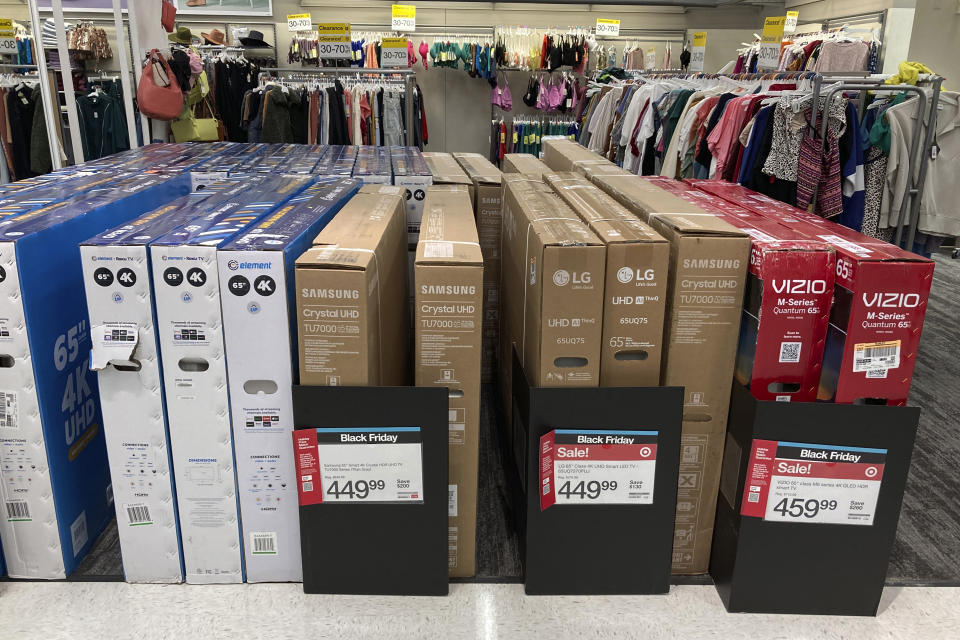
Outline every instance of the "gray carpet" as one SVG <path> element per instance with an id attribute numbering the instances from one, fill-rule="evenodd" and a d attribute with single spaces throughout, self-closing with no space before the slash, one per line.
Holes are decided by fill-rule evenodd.
<path id="1" fill-rule="evenodd" d="M 957 340 L 960 334 L 960 261 L 939 255 L 911 395 L 911 404 L 922 407 L 923 411 L 897 537 L 888 572 L 888 583 L 896 585 L 938 584 L 960 584 L 960 412 L 960 361 L 957 357 Z M 513 524 L 512 505 L 497 421 L 495 386 L 489 385 L 484 389 L 481 435 L 477 560 L 477 581 L 519 581 L 521 574 L 518 540 Z M 101 537 L 71 580 L 100 580 L 121 579 L 122 570 L 116 528 L 114 524 Z"/>
<path id="2" fill-rule="evenodd" d="M 897 535 L 888 571 L 888 584 L 960 584 L 960 446 L 960 361 L 957 357 L 957 342 L 960 337 L 960 261 L 938 254 L 932 288 L 911 390 L 910 404 L 923 408 Z"/>

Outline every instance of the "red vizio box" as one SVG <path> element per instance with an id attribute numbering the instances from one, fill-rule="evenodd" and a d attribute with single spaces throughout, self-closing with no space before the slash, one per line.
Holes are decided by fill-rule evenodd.
<path id="1" fill-rule="evenodd" d="M 717 196 L 696 189 L 682 182 L 666 179 L 654 179 L 656 184 L 749 234 L 752 241 L 747 291 L 745 295 L 736 366 L 736 376 L 759 400 L 813 402 L 817 397 L 831 309 L 834 293 L 836 253 L 827 242 L 812 239 L 771 219 L 750 211 Z"/>
<path id="2" fill-rule="evenodd" d="M 821 240 L 833 246 L 837 253 L 834 303 L 827 336 L 818 399 L 840 403 L 871 403 L 903 406 L 907 402 L 934 270 L 933 261 L 857 232 L 735 184 L 712 181 L 689 181 L 699 189 L 718 196 L 786 226 L 811 238 Z"/>

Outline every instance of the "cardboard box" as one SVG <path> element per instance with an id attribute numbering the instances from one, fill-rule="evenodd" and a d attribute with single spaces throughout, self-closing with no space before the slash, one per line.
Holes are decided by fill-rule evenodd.
<path id="1" fill-rule="evenodd" d="M 737 379 L 751 390 L 754 396 L 762 400 L 812 402 L 816 400 L 822 369 L 823 353 L 833 296 L 836 261 L 835 251 L 826 243 L 816 240 L 716 196 L 696 189 L 682 182 L 665 179 L 656 182 L 685 200 L 703 207 L 708 212 L 718 216 L 751 236 L 752 248 L 739 342 L 736 372 Z"/>
<path id="2" fill-rule="evenodd" d="M 512 153 L 504 155 L 502 163 L 502 169 L 504 173 L 518 173 L 536 176 L 541 176 L 552 171 L 547 165 L 533 155 L 525 153 Z"/>
<path id="3" fill-rule="evenodd" d="M 451 153 L 442 152 L 422 152 L 422 156 L 433 178 L 432 185 L 462 185 L 468 187 L 472 203 L 475 202 L 475 190 L 473 181 L 466 173 Z"/>
<path id="4" fill-rule="evenodd" d="M 104 438 L 98 386 L 89 371 L 90 327 L 85 303 L 79 242 L 188 192 L 188 178 L 142 175 L 115 181 L 112 185 L 9 219 L 0 234 L 0 353 L 5 365 L 0 370 L 0 499 L 4 504 L 4 517 L 0 519 L 0 531 L 10 577 L 41 579 L 63 579 L 73 571 L 113 517 L 113 497 Z"/>
<path id="5" fill-rule="evenodd" d="M 708 568 L 726 425 L 751 245 L 749 236 L 718 217 L 704 214 L 702 209 L 635 176 L 604 176 L 595 178 L 597 184 L 669 240 L 671 247 L 662 385 L 685 387 L 684 414 L 673 563 L 674 574 L 704 573 Z"/>
<path id="6" fill-rule="evenodd" d="M 468 190 L 464 187 L 434 187 L 427 190 L 415 271 L 416 309 L 416 385 L 447 387 L 449 391 L 449 567 L 451 577 L 472 577 L 475 573 L 481 384 L 481 334 L 477 331 L 482 325 L 483 260 Z"/>
<path id="7" fill-rule="evenodd" d="M 97 371 L 102 407 L 104 432 L 118 516 L 118 527 L 125 578 L 128 582 L 180 583 L 183 579 L 183 568 L 155 320 L 148 243 L 202 215 L 220 203 L 251 188 L 248 182 L 228 181 L 216 183 L 157 208 L 124 225 L 106 231 L 80 244 L 80 250 L 92 338 L 90 370 Z"/>
<path id="8" fill-rule="evenodd" d="M 546 138 L 542 140 L 543 150 L 543 160 L 548 167 L 555 172 L 567 172 L 571 171 L 582 173 L 582 165 L 595 164 L 611 166 L 611 162 L 602 156 L 590 150 L 567 138 Z"/>
<path id="9" fill-rule="evenodd" d="M 293 423 L 292 386 L 297 380 L 296 328 L 294 274 L 294 262 L 311 244 L 316 235 L 360 188 L 358 179 L 321 179 L 285 205 L 218 249 L 217 255 L 234 447 L 238 482 L 246 578 L 248 582 L 302 581 L 301 549 L 294 466 L 290 444 Z"/>
<path id="10" fill-rule="evenodd" d="M 409 382 L 409 311 L 407 265 L 406 219 L 402 188 L 366 184 L 314 240 L 314 246 L 296 260 L 296 272 L 300 383 L 306 385 L 404 386 Z"/>
<path id="11" fill-rule="evenodd" d="M 544 179 L 606 245 L 606 267 L 604 279 L 603 332 L 600 366 L 600 386 L 659 386 L 669 259 L 669 245 L 666 240 L 610 196 L 577 173 L 546 174 Z"/>
<path id="12" fill-rule="evenodd" d="M 515 347 L 527 376 L 535 386 L 597 386 L 599 381 L 606 249 L 601 241 L 548 185 L 517 174 L 505 174 L 504 231 L 503 239 L 504 257 L 502 282 L 504 297 L 504 313 L 500 367 L 501 385 L 505 393 L 505 408 L 510 407 L 512 351 Z"/>
<path id="13" fill-rule="evenodd" d="M 404 188 L 407 213 L 408 240 L 412 249 L 417 242 L 427 188 L 433 183 L 432 174 L 420 151 L 417 147 L 390 147 L 393 176 L 393 185 Z"/>
<path id="14" fill-rule="evenodd" d="M 905 406 L 908 398 L 933 275 L 934 263 L 929 260 L 736 185 L 717 187 L 714 183 L 694 182 L 697 187 L 725 198 L 750 210 L 779 222 L 808 237 L 828 243 L 836 252 L 836 274 L 834 300 L 827 335 L 818 395 L 818 400 L 842 403 L 863 403 Z"/>
<path id="15" fill-rule="evenodd" d="M 187 583 L 242 583 L 242 556 L 223 333 L 223 319 L 217 263 L 217 248 L 305 189 L 313 180 L 298 178 L 277 178 L 258 189 L 250 190 L 188 224 L 153 241 L 150 245 L 158 331 L 184 557 Z"/>
<path id="16" fill-rule="evenodd" d="M 500 337 L 501 294 L 500 290 L 501 272 L 501 239 L 502 201 L 501 172 L 482 155 L 473 153 L 455 153 L 454 157 L 474 183 L 474 207 L 481 247 L 484 257 L 484 308 L 482 381 L 486 383 L 494 381 Z"/>

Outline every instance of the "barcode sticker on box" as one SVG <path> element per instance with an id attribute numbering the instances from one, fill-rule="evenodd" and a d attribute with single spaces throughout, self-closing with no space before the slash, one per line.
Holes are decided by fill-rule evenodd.
<path id="1" fill-rule="evenodd" d="M 781 363 L 798 363 L 800 360 L 801 347 L 802 343 L 798 342 L 782 342 L 780 346 L 779 361 Z"/>
<path id="2" fill-rule="evenodd" d="M 71 525 L 71 537 L 73 548 L 73 554 L 75 558 L 78 555 L 89 540 L 87 523 L 85 511 L 83 511 Z"/>
<path id="3" fill-rule="evenodd" d="M 26 500 L 14 500 L 5 502 L 7 518 L 9 522 L 17 522 L 32 521 L 29 506 Z"/>
<path id="4" fill-rule="evenodd" d="M 148 506 L 145 504 L 140 503 L 138 504 L 128 504 L 124 506 L 127 513 L 128 521 L 128 526 L 140 526 L 153 524 Z"/>
<path id="5" fill-rule="evenodd" d="M 277 544 L 277 534 L 274 532 L 251 532 L 250 537 L 252 554 L 257 555 L 275 555 L 278 553 Z"/>
<path id="6" fill-rule="evenodd" d="M 853 372 L 860 372 L 883 371 L 898 368 L 900 363 L 901 340 L 894 341 L 854 344 L 854 361 Z"/>
<path id="7" fill-rule="evenodd" d="M 458 513 L 458 487 L 455 483 L 448 486 L 448 517 L 457 517 Z"/>
<path id="8" fill-rule="evenodd" d="M 458 543 L 458 527 L 448 527 L 448 567 L 452 569 L 457 567 Z"/>
<path id="9" fill-rule="evenodd" d="M 13 392 L 0 392 L 0 428 L 18 428 L 17 398 L 17 394 Z"/>

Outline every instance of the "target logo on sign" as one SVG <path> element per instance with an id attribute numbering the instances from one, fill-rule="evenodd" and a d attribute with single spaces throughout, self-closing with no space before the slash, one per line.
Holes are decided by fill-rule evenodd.
<path id="1" fill-rule="evenodd" d="M 640 452 L 641 456 L 645 458 L 650 456 L 652 452 L 652 451 L 650 447 L 641 447 Z"/>
<path id="2" fill-rule="evenodd" d="M 878 469 L 875 467 L 868 467 L 865 471 L 866 476 L 870 478 L 876 477 L 878 473 Z"/>

